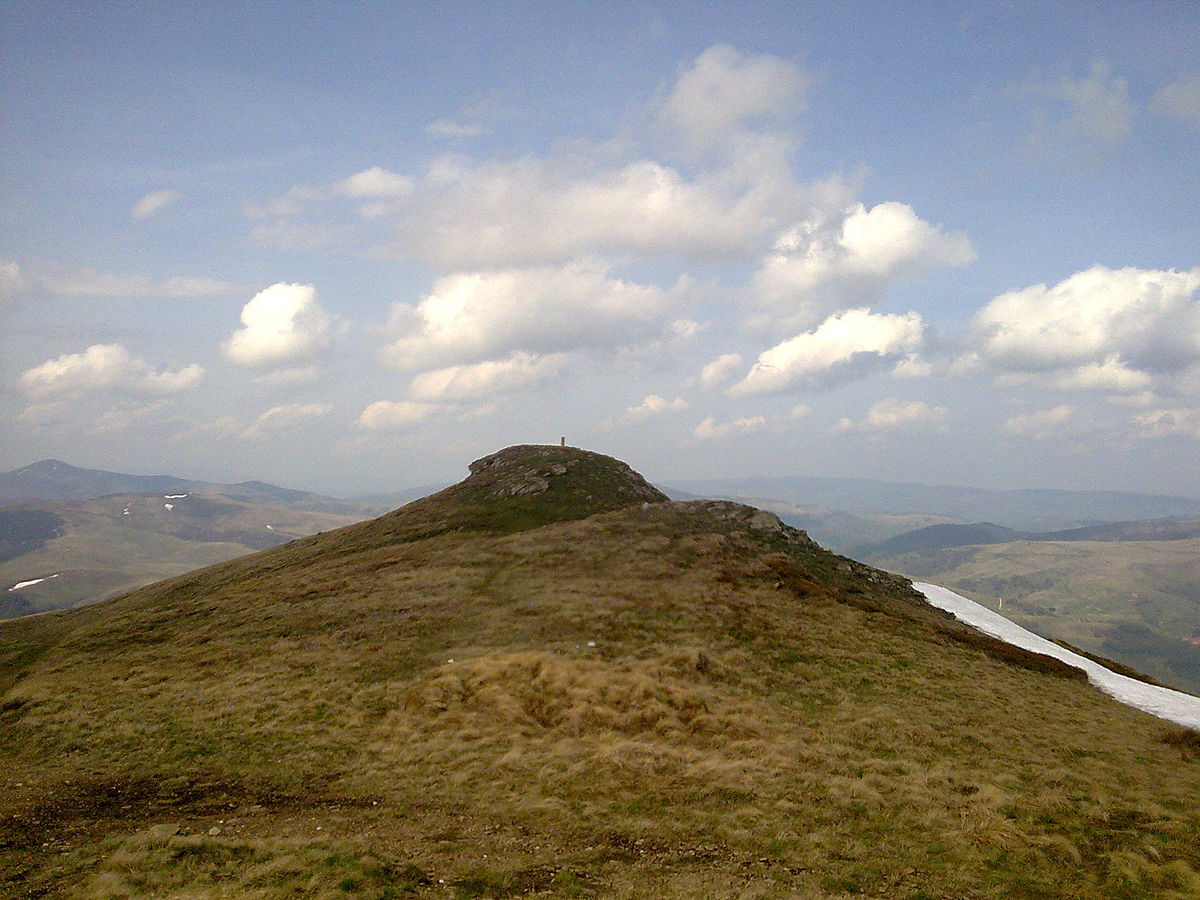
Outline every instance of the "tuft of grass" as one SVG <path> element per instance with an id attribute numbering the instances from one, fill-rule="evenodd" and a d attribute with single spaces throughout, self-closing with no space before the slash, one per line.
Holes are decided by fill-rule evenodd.
<path id="1" fill-rule="evenodd" d="M 1160 740 L 1164 743 L 1177 748 L 1186 756 L 1192 758 L 1200 757 L 1200 731 L 1184 727 L 1166 729 L 1160 736 Z"/>

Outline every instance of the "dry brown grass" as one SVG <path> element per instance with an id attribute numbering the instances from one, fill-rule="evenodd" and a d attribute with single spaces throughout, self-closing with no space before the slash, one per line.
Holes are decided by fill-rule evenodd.
<path id="1" fill-rule="evenodd" d="M 901 585 L 775 532 L 750 529 L 738 513 L 670 503 L 518 531 L 428 528 L 412 510 L 372 531 L 333 533 L 150 588 L 99 607 L 0 626 L 0 758 L 8 779 L 0 789 L 0 874 L 13 896 L 210 898 L 595 896 L 614 897 L 1197 897 L 1200 770 L 1159 738 L 1162 727 L 1080 682 L 1021 667 L 967 642 Z M 179 822 L 184 834 L 155 842 L 147 829 L 162 822 Z"/>

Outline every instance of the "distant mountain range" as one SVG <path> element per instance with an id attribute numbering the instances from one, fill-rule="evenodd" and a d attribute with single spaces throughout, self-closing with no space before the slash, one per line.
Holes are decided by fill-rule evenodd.
<path id="1" fill-rule="evenodd" d="M 281 487 L 261 481 L 248 481 L 232 484 L 212 483 L 166 475 L 134 475 L 76 467 L 59 460 L 46 459 L 0 475 L 0 502 L 20 500 L 41 500 L 56 501 L 94 498 L 114 494 L 213 494 L 255 502 L 264 502 L 293 508 L 331 512 L 358 513 L 366 507 L 375 508 L 375 504 L 359 503 Z"/>
<path id="2" fill-rule="evenodd" d="M 1107 523 L 1051 532 L 1022 531 L 986 522 L 970 524 L 938 524 L 910 531 L 877 543 L 859 545 L 850 550 L 850 555 L 862 558 L 884 557 L 897 554 L 966 546 L 999 544 L 1017 541 L 1052 542 L 1068 542 L 1173 541 L 1200 538 L 1200 520 L 1182 520 L 1169 519 Z"/>
<path id="3" fill-rule="evenodd" d="M 991 523 L 940 524 L 900 534 L 883 541 L 852 547 L 848 552 L 856 558 L 911 577 L 947 586 L 995 609 L 1031 630 L 1118 661 L 1184 690 L 1200 693 L 1200 519 L 1158 520 L 1109 523 L 1053 532 L 1020 531 Z"/>
<path id="4" fill-rule="evenodd" d="M 281 544 L 293 539 L 360 521 L 392 507 L 385 504 L 342 500 L 256 481 L 222 485 L 165 475 L 142 476 L 79 468 L 58 460 L 43 461 L 0 475 L 0 619 L 91 603 L 170 576 Z"/>
<path id="5" fill-rule="evenodd" d="M 672 481 L 672 487 L 698 495 L 731 498 L 764 497 L 808 507 L 818 507 L 850 514 L 874 516 L 906 516 L 916 514 L 941 517 L 960 523 L 990 521 L 1015 530 L 1053 531 L 1106 523 L 1136 520 L 1200 517 L 1200 498 L 1110 491 L 1074 491 L 1047 489 L 1000 490 L 942 485 L 930 485 L 863 479 L 804 477 L 747 477 L 743 478 Z"/>

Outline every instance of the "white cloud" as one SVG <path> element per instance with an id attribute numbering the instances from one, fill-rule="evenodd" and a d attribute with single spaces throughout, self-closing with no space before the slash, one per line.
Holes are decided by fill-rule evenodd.
<path id="1" fill-rule="evenodd" d="M 1017 375 L 1019 380 L 1034 374 L 1056 388 L 1099 390 L 1120 393 L 1141 391 L 1200 362 L 1200 302 L 1190 299 L 1200 287 L 1200 268 L 1185 272 L 1129 268 L 1114 270 L 1095 265 L 1049 288 L 1044 283 L 1003 294 L 990 301 L 975 317 L 971 338 L 980 359 L 999 371 Z"/>
<path id="2" fill-rule="evenodd" d="M 442 157 L 429 169 L 400 225 L 399 250 L 456 270 L 545 264 L 593 254 L 650 254 L 680 253 L 722 256 L 752 252 L 766 238 L 831 190 L 827 183 L 812 188 L 797 184 L 782 160 L 748 157 L 727 168 L 702 172 L 691 179 L 676 169 L 653 160 L 615 161 L 604 148 L 573 148 L 546 158 L 524 157 L 516 160 L 475 162 L 457 157 Z"/>
<path id="3" fill-rule="evenodd" d="M 376 166 L 349 176 L 334 185 L 334 192 L 355 200 L 368 201 L 359 207 L 359 214 L 367 218 L 374 218 L 394 212 L 404 200 L 410 196 L 414 189 L 414 181 L 408 177 Z"/>
<path id="4" fill-rule="evenodd" d="M 515 351 L 542 354 L 581 349 L 617 349 L 672 334 L 671 313 L 683 286 L 674 292 L 609 277 L 605 267 L 595 263 L 575 263 L 563 267 L 458 273 L 436 280 L 432 291 L 415 307 L 398 303 L 394 308 L 389 328 L 395 339 L 382 350 L 382 359 L 390 366 L 403 370 L 499 358 Z"/>
<path id="5" fill-rule="evenodd" d="M 858 429 L 871 432 L 892 431 L 914 427 L 941 424 L 947 419 L 947 408 L 940 406 L 931 406 L 922 401 L 912 401 L 906 402 L 893 398 L 885 398 L 872 405 L 863 421 L 857 425 Z"/>
<path id="6" fill-rule="evenodd" d="M 356 425 L 368 431 L 387 432 L 406 430 L 444 409 L 439 404 L 410 401 L 386 401 L 380 400 L 367 406 L 356 421 Z"/>
<path id="7" fill-rule="evenodd" d="M 1160 437 L 1181 434 L 1191 436 L 1200 439 L 1200 408 L 1159 408 L 1135 416 L 1134 421 L 1140 428 L 1144 437 Z"/>
<path id="8" fill-rule="evenodd" d="M 1161 114 L 1177 118 L 1194 126 L 1200 127 L 1200 71 L 1191 76 L 1164 86 L 1156 94 L 1151 104 L 1151 109 Z"/>
<path id="9" fill-rule="evenodd" d="M 728 46 L 718 45 L 707 49 L 683 71 L 658 112 L 658 125 L 672 135 L 685 150 L 694 155 L 730 147 L 730 138 L 749 129 L 784 125 L 805 108 L 805 94 L 810 80 L 793 62 L 773 56 L 747 56 Z"/>
<path id="10" fill-rule="evenodd" d="M 685 411 L 690 408 L 690 404 L 680 396 L 673 401 L 669 401 L 658 395 L 650 394 L 645 397 L 640 404 L 627 407 L 621 415 L 616 416 L 604 423 L 604 427 L 618 427 L 638 424 L 655 417 Z"/>
<path id="11" fill-rule="evenodd" d="M 872 303 L 892 281 L 944 267 L 969 265 L 977 256 L 967 237 L 960 232 L 947 233 L 919 218 L 908 204 L 885 202 L 868 209 L 861 202 L 835 213 L 822 213 L 797 224 L 780 236 L 752 279 L 752 292 L 756 302 L 768 311 L 762 320 L 791 327 L 809 327 L 829 311 Z"/>
<path id="12" fill-rule="evenodd" d="M 272 407 L 259 415 L 242 435 L 248 438 L 262 437 L 270 433 L 286 429 L 313 419 L 328 415 L 332 410 L 332 406 L 328 404 L 309 403 L 311 404 L 289 404 Z"/>
<path id="13" fill-rule="evenodd" d="M 896 363 L 892 370 L 892 375 L 897 378 L 908 379 L 918 379 L 930 377 L 933 373 L 933 367 L 931 363 L 916 354 L 910 354 Z"/>
<path id="14" fill-rule="evenodd" d="M 496 395 L 542 384 L 557 377 L 568 362 L 567 354 L 558 353 L 541 356 L 524 352 L 517 352 L 503 360 L 492 360 L 466 365 L 457 365 L 422 373 L 411 381 L 409 392 L 416 400 L 438 402 L 485 399 Z"/>
<path id="15" fill-rule="evenodd" d="M 701 421 L 692 432 L 695 437 L 702 440 L 712 440 L 725 438 L 736 434 L 752 432 L 761 429 L 766 423 L 764 416 L 745 417 L 718 423 L 715 417 L 710 416 Z"/>
<path id="16" fill-rule="evenodd" d="M 736 353 L 726 353 L 704 366 L 695 380 L 698 385 L 707 389 L 713 389 L 726 383 L 733 378 L 736 372 L 743 365 L 743 359 L 741 355 Z"/>
<path id="17" fill-rule="evenodd" d="M 315 287 L 305 284 L 277 283 L 259 292 L 244 307 L 240 316 L 243 327 L 237 330 L 222 346 L 223 354 L 234 363 L 251 368 L 266 369 L 284 367 L 316 357 L 331 345 L 333 334 L 333 319 L 317 304 Z"/>
<path id="18" fill-rule="evenodd" d="M 343 195 L 353 199 L 400 199 L 412 193 L 414 181 L 406 176 L 376 166 L 351 175 L 336 184 L 335 189 Z"/>
<path id="19" fill-rule="evenodd" d="M 1114 152 L 1128 137 L 1131 131 L 1134 109 L 1126 80 L 1113 75 L 1105 62 L 1096 61 L 1084 77 L 1077 79 L 1064 75 L 1056 78 L 1032 77 L 1016 89 L 1018 93 L 1033 100 L 1033 129 L 1027 139 L 1027 146 L 1034 154 L 1074 164 L 1095 162 Z"/>
<path id="20" fill-rule="evenodd" d="M 1130 368 L 1123 363 L 1118 355 L 1114 354 L 1099 363 L 1088 363 L 1061 373 L 1053 377 L 1052 384 L 1055 388 L 1097 391 L 1120 394 L 1138 393 L 1151 388 L 1154 380 L 1150 374 Z"/>
<path id="21" fill-rule="evenodd" d="M 301 185 L 248 209 L 250 216 L 272 220 L 256 226 L 251 237 L 261 243 L 293 249 L 336 247 L 370 234 L 372 253 L 416 257 L 446 271 L 538 266 L 596 255 L 690 254 L 722 258 L 760 252 L 766 239 L 814 208 L 849 202 L 851 191 L 836 177 L 807 186 L 796 182 L 792 160 L 795 140 L 785 132 L 761 129 L 784 122 L 802 103 L 805 80 L 792 63 L 771 57 L 746 57 L 726 47 L 711 48 L 681 75 L 679 83 L 658 111 L 659 125 L 690 145 L 723 146 L 728 152 L 688 173 L 654 159 L 633 157 L 633 140 L 564 143 L 549 155 L 478 161 L 457 153 L 435 157 L 421 176 L 414 179 L 376 167 L 350 177 L 371 185 L 382 180 L 393 196 L 374 200 L 358 209 L 368 219 L 391 214 L 394 231 L 390 240 L 339 219 L 328 201 L 346 197 L 350 179 L 329 185 Z M 429 130 L 445 135 L 466 135 L 496 115 L 495 102 L 486 99 L 457 118 L 437 121 Z"/>
<path id="22" fill-rule="evenodd" d="M 118 391 L 143 396 L 163 396 L 181 393 L 195 388 L 204 378 L 204 369 L 194 363 L 175 371 L 155 371 L 149 363 L 133 356 L 120 344 L 89 346 L 83 353 L 63 355 L 26 371 L 20 377 L 20 385 L 29 396 L 40 399 L 77 397 L 109 391 Z"/>
<path id="23" fill-rule="evenodd" d="M 1076 410 L 1072 405 L 1060 405 L 1055 407 L 1014 416 L 1003 423 L 1002 430 L 1013 436 L 1033 438 L 1037 440 L 1050 440 L 1063 434 L 1065 424 L 1074 417 Z"/>
<path id="24" fill-rule="evenodd" d="M 237 293 L 242 287 L 233 283 L 216 279 L 190 276 L 174 276 L 163 279 L 153 279 L 145 276 L 105 272 L 84 268 L 70 268 L 50 264 L 28 272 L 15 262 L 0 263 L 0 296 L 35 295 L 122 297 L 144 298 L 149 297 L 178 298 L 225 296 Z"/>
<path id="25" fill-rule="evenodd" d="M 793 419 L 799 419 L 807 417 L 811 411 L 811 408 L 806 404 L 801 403 L 794 405 L 790 412 L 789 417 Z"/>
<path id="26" fill-rule="evenodd" d="M 162 211 L 182 198 L 182 194 L 175 190 L 166 189 L 152 192 L 145 195 L 136 202 L 130 211 L 131 218 L 139 219 L 148 218 Z"/>
<path id="27" fill-rule="evenodd" d="M 923 340 L 924 324 L 919 314 L 912 312 L 905 315 L 871 313 L 868 309 L 854 309 L 828 317 L 816 330 L 801 334 L 763 352 L 743 380 L 731 389 L 732 394 L 777 393 L 800 386 L 850 378 L 887 365 L 918 350 Z"/>

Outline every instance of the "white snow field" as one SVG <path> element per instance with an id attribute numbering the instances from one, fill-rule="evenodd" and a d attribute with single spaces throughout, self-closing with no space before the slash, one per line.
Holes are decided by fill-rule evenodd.
<path id="1" fill-rule="evenodd" d="M 1070 651 L 1021 627 L 999 614 L 946 588 L 926 583 L 914 583 L 914 587 L 926 596 L 931 605 L 950 612 L 958 619 L 993 637 L 1022 648 L 1054 657 L 1085 671 L 1091 683 L 1120 702 L 1183 726 L 1200 730 L 1200 698 L 1178 691 L 1145 683 L 1116 673 L 1095 662 Z"/>

